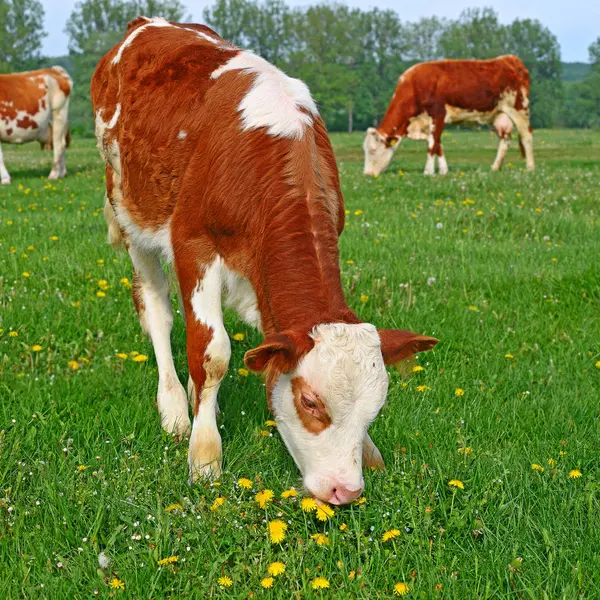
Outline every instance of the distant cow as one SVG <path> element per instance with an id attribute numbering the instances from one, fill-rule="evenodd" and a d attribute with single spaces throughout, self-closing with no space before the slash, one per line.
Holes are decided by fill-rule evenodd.
<path id="1" fill-rule="evenodd" d="M 416 64 L 400 76 L 393 98 L 378 128 L 368 128 L 364 142 L 365 162 L 364 171 L 366 175 L 378 175 L 388 166 L 399 143 L 404 137 L 427 140 L 428 146 L 428 156 L 424 173 L 428 175 L 434 174 L 434 161 L 437 154 L 439 174 L 447 174 L 448 168 L 441 142 L 441 137 L 445 124 L 470 122 L 495 125 L 500 138 L 498 152 L 491 169 L 498 170 L 501 166 L 508 147 L 508 138 L 498 130 L 506 131 L 508 119 L 515 123 L 519 134 L 521 149 L 525 156 L 527 169 L 534 170 L 533 141 L 529 118 L 529 100 L 530 80 L 528 70 L 516 56 L 508 55 L 489 60 L 445 60 Z"/>
<path id="2" fill-rule="evenodd" d="M 335 158 L 316 105 L 304 83 L 289 77 L 260 57 L 229 44 L 208 27 L 140 17 L 130 23 L 125 38 L 102 58 L 92 78 L 91 93 L 96 119 L 96 138 L 106 165 L 106 215 L 111 242 L 124 241 L 134 267 L 133 297 L 142 327 L 152 340 L 159 372 L 158 403 L 163 429 L 183 436 L 190 427 L 186 394 L 175 370 L 170 340 L 173 318 L 167 280 L 161 266 L 161 259 L 174 266 L 184 307 L 190 380 L 188 387 L 194 416 L 189 449 L 190 478 L 221 473 L 221 438 L 216 420 L 217 394 L 229 363 L 232 348 L 223 322 L 222 299 L 246 321 L 264 332 L 264 342 L 244 355 L 247 369 L 265 374 L 268 400 L 282 437 L 304 477 L 305 488 L 319 499 L 341 505 L 355 499 L 363 489 L 362 465 L 382 465 L 381 455 L 368 435 L 368 427 L 384 403 L 389 382 L 384 366 L 434 346 L 438 340 L 406 331 L 381 330 L 361 321 L 345 303 L 339 267 L 338 236 L 344 229 L 344 209 Z M 234 393 L 247 395 L 247 388 L 239 387 Z"/>
<path id="3" fill-rule="evenodd" d="M 68 144 L 68 109 L 72 86 L 72 81 L 66 70 L 59 66 L 22 73 L 0 75 L 0 142 L 19 143 L 38 141 L 44 149 L 50 145 L 53 149 L 53 163 L 49 179 L 56 179 L 66 176 L 65 149 Z M 10 184 L 10 176 L 4 164 L 2 152 L 0 145 L 0 175 L 2 184 Z"/>

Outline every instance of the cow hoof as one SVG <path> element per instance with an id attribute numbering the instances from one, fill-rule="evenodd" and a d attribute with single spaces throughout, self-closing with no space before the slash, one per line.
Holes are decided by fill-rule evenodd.
<path id="1" fill-rule="evenodd" d="M 4 185 L 9 185 L 11 183 L 11 179 L 9 178 L 2 178 L 1 180 L 1 184 Z"/>
<path id="2" fill-rule="evenodd" d="M 48 177 L 48 180 L 58 180 L 58 178 L 59 178 L 57 173 L 50 173 Z"/>
<path id="3" fill-rule="evenodd" d="M 188 459 L 189 469 L 189 484 L 195 483 L 198 479 L 206 479 L 210 480 L 217 479 L 221 474 L 221 467 L 222 451 L 220 435 L 216 429 L 212 432 L 208 428 L 204 429 L 194 427 L 191 435 Z"/>
<path id="4" fill-rule="evenodd" d="M 161 427 L 168 433 L 173 435 L 179 439 L 183 439 L 189 435 L 191 424 L 188 412 L 187 396 L 183 387 L 179 381 L 169 381 L 165 383 L 160 382 L 158 391 L 157 402 L 161 418 Z"/>

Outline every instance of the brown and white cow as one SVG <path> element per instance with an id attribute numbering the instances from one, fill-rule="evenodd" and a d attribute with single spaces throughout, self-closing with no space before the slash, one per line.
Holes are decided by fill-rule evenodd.
<path id="1" fill-rule="evenodd" d="M 384 366 L 434 346 L 438 340 L 406 331 L 380 330 L 360 320 L 345 303 L 341 284 L 337 238 L 344 226 L 344 209 L 336 164 L 323 122 L 305 83 L 291 78 L 255 54 L 235 48 L 206 26 L 174 23 L 161 19 L 140 17 L 130 23 L 125 38 L 102 58 L 93 76 L 91 90 L 99 149 L 106 163 L 107 198 L 105 206 L 110 242 L 124 241 L 134 265 L 134 300 L 142 327 L 152 339 L 159 372 L 158 405 L 164 430 L 184 436 L 190 426 L 186 394 L 174 368 L 170 339 L 173 318 L 167 280 L 160 264 L 161 258 L 174 266 L 186 321 L 190 400 L 194 416 L 189 449 L 190 478 L 221 473 L 221 437 L 216 424 L 217 394 L 232 352 L 223 320 L 222 301 L 264 334 L 264 342 L 244 355 L 247 368 L 265 375 L 268 399 L 282 437 L 302 473 L 306 489 L 317 498 L 341 505 L 357 497 L 364 487 L 361 464 L 382 464 L 381 455 L 368 436 L 368 427 L 384 403 L 389 382 Z"/>
<path id="2" fill-rule="evenodd" d="M 533 142 L 529 116 L 529 100 L 530 80 L 528 71 L 517 56 L 508 55 L 489 60 L 443 60 L 416 64 L 401 75 L 389 106 L 379 126 L 367 130 L 363 146 L 365 154 L 364 174 L 377 176 L 387 168 L 399 143 L 404 137 L 427 140 L 428 146 L 428 156 L 424 173 L 431 176 L 435 171 L 435 158 L 437 154 L 439 174 L 447 174 L 448 168 L 441 142 L 441 137 L 445 124 L 463 123 L 467 122 L 499 125 L 499 148 L 491 170 L 500 170 L 509 143 L 500 130 L 506 130 L 506 119 L 514 122 L 520 137 L 520 147 L 526 159 L 527 170 L 534 171 Z"/>
<path id="3" fill-rule="evenodd" d="M 28 72 L 0 75 L 0 142 L 13 143 L 23 143 L 38 140 L 43 148 L 51 144 L 53 148 L 53 162 L 49 180 L 57 179 L 66 176 L 65 156 L 68 134 L 68 109 L 72 86 L 72 80 L 65 69 L 59 66 Z M 0 176 L 2 184 L 10 184 L 10 176 L 4 164 L 1 146 L 0 147 Z"/>

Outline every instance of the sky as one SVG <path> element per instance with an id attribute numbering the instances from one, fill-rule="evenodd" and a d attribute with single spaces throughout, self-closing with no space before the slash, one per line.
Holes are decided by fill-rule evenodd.
<path id="1" fill-rule="evenodd" d="M 556 35 L 561 47 L 562 60 L 568 62 L 588 62 L 588 46 L 600 36 L 600 0 L 518 0 L 487 1 L 482 3 L 472 0 L 429 0 L 425 2 L 394 0 L 340 0 L 345 4 L 366 10 L 375 7 L 382 9 L 394 9 L 404 21 L 415 21 L 422 17 L 436 16 L 441 17 L 456 18 L 464 8 L 492 6 L 498 14 L 501 22 L 508 23 L 517 18 L 527 18 L 538 19 Z M 45 28 L 48 34 L 43 43 L 43 54 L 47 56 L 56 56 L 66 54 L 68 41 L 64 30 L 66 22 L 76 4 L 76 0 L 41 0 L 45 10 Z M 213 2 L 203 0 L 182 0 L 195 22 L 202 22 L 202 10 Z M 286 0 L 290 6 L 305 6 L 318 3 L 310 0 Z"/>

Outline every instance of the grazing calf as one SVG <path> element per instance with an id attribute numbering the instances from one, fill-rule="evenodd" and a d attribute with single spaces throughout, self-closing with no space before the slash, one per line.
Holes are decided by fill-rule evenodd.
<path id="1" fill-rule="evenodd" d="M 68 109 L 72 86 L 72 81 L 65 69 L 60 66 L 22 73 L 0 75 L 0 142 L 13 143 L 22 143 L 39 140 L 42 149 L 51 145 L 53 149 L 53 164 L 48 178 L 52 180 L 66 176 L 65 150 L 68 145 Z M 10 177 L 3 160 L 2 150 L 0 146 L 0 176 L 2 184 L 10 184 Z"/>
<path id="2" fill-rule="evenodd" d="M 232 352 L 223 321 L 222 301 L 265 335 L 264 343 L 245 354 L 246 367 L 265 376 L 268 399 L 283 439 L 303 475 L 306 489 L 318 498 L 338 504 L 349 502 L 362 493 L 362 457 L 368 465 L 381 464 L 381 455 L 368 436 L 368 428 L 385 401 L 388 384 L 385 366 L 432 347 L 438 340 L 404 331 L 378 329 L 360 321 L 345 303 L 340 277 L 337 238 L 344 226 L 344 209 L 335 160 L 323 123 L 307 87 L 255 55 L 232 46 L 207 27 L 139 17 L 130 23 L 125 38 L 104 56 L 93 75 L 91 90 L 99 149 L 106 163 L 106 214 L 112 243 L 124 242 L 134 266 L 133 298 L 142 327 L 152 340 L 159 371 L 158 405 L 164 429 L 181 436 L 190 428 L 186 395 L 175 370 L 169 339 L 173 318 L 167 281 L 159 260 L 174 265 L 185 315 L 190 399 L 194 416 L 189 449 L 190 478 L 221 473 L 221 438 L 216 424 L 217 394 Z"/>
<path id="3" fill-rule="evenodd" d="M 441 137 L 445 124 L 464 123 L 495 124 L 501 115 L 504 123 L 508 120 L 513 121 L 519 133 L 521 150 L 525 157 L 527 170 L 534 171 L 533 141 L 529 118 L 529 98 L 530 80 L 528 70 L 516 56 L 508 55 L 489 60 L 445 60 L 422 63 L 413 66 L 401 75 L 389 106 L 379 126 L 367 130 L 363 146 L 365 154 L 364 174 L 377 176 L 388 166 L 399 143 L 404 137 L 427 140 L 428 156 L 424 173 L 431 176 L 435 171 L 435 158 L 437 155 L 439 174 L 447 174 L 448 168 L 441 142 Z M 509 145 L 506 138 L 500 135 L 498 152 L 491 170 L 499 170 Z"/>

